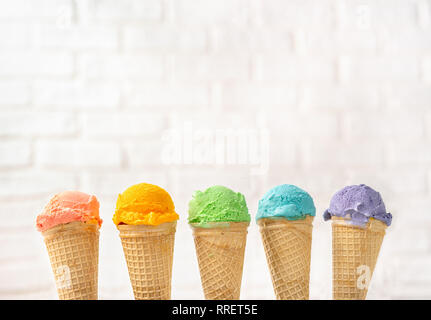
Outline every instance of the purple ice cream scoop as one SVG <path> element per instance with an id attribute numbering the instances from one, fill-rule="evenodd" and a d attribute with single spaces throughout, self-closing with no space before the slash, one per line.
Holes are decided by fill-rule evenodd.
<path id="1" fill-rule="evenodd" d="M 392 215 L 386 212 L 385 205 L 379 193 L 371 188 L 363 184 L 355 185 L 345 187 L 334 195 L 331 200 L 329 209 L 326 210 L 323 216 L 325 221 L 331 219 L 332 216 L 343 217 L 347 216 L 351 218 L 351 223 L 357 225 L 365 225 L 369 220 L 371 218 L 377 219 L 383 222 L 388 226 L 391 224 L 392 219 Z"/>

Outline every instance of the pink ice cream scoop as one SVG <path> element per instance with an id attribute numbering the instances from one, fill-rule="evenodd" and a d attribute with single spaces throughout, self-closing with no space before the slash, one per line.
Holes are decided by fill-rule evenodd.
<path id="1" fill-rule="evenodd" d="M 99 203 L 96 197 L 79 191 L 65 191 L 54 196 L 45 207 L 43 212 L 36 218 L 36 226 L 39 231 L 43 232 L 55 226 L 76 221 L 97 224 L 101 227 L 102 221 L 99 216 Z"/>

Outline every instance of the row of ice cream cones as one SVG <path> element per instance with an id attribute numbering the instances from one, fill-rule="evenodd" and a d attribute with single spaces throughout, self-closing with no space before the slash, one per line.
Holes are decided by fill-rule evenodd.
<path id="1" fill-rule="evenodd" d="M 214 200 L 231 195 L 228 202 L 232 208 L 228 211 L 234 213 L 243 220 L 242 195 L 233 193 L 217 186 L 217 190 L 211 190 L 211 206 L 208 208 L 208 190 L 196 193 L 190 204 L 189 220 L 193 234 L 204 296 L 209 300 L 238 300 L 240 295 L 245 251 L 249 221 L 197 221 L 203 216 L 197 208 L 206 207 L 206 213 L 213 211 L 215 205 Z M 51 216 L 55 211 L 58 216 L 62 216 L 64 222 L 53 226 L 49 219 L 38 219 L 38 228 L 42 231 L 55 277 L 59 298 L 64 300 L 79 299 L 98 300 L 98 256 L 100 219 L 93 219 L 65 222 L 65 216 L 80 209 L 76 202 L 71 207 L 72 199 L 91 197 L 85 194 L 75 195 L 66 199 L 57 196 L 53 203 L 57 206 L 56 211 L 49 205 Z M 257 219 L 270 272 L 276 298 L 280 300 L 309 300 L 309 289 L 313 216 L 306 214 L 303 219 L 287 219 L 280 216 L 269 216 L 265 210 L 261 210 Z M 171 298 L 171 285 L 175 235 L 176 231 L 176 220 L 151 225 L 147 224 L 126 224 L 121 221 L 117 203 L 117 224 L 135 300 L 167 300 Z M 350 216 L 341 217 L 333 215 L 332 220 L 333 262 L 333 298 L 337 300 L 346 299 L 365 299 L 369 283 L 377 260 L 387 224 L 378 219 L 371 218 L 363 225 L 355 224 Z M 364 281 L 359 272 L 364 268 L 368 278 Z M 69 204 L 69 210 L 63 210 L 59 213 L 59 203 L 65 207 Z M 141 208 L 142 202 L 135 202 L 134 210 Z M 218 205 L 217 212 L 229 209 Z M 172 208 L 162 206 L 165 210 L 174 212 Z M 269 195 L 269 200 L 274 201 L 273 195 Z M 305 195 L 301 192 L 302 202 Z M 92 217 L 87 211 L 86 217 Z M 45 229 L 44 224 L 50 225 Z"/>

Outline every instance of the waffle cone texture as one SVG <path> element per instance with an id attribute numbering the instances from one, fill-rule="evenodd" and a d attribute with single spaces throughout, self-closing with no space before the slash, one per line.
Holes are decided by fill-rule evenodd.
<path id="1" fill-rule="evenodd" d="M 60 300 L 98 300 L 98 261 L 99 239 L 99 229 L 98 225 L 79 222 L 70 222 L 72 223 L 62 224 L 43 232 L 44 239 L 55 278 L 58 295 Z"/>
<path id="2" fill-rule="evenodd" d="M 386 224 L 378 220 L 371 219 L 365 227 L 354 226 L 348 223 L 348 221 L 342 218 L 332 217 L 333 259 L 333 300 L 362 300 L 366 299 L 369 284 L 376 264 L 383 239 L 385 235 Z"/>
<path id="3" fill-rule="evenodd" d="M 313 217 L 308 216 L 302 220 L 289 220 L 282 218 L 278 219 L 270 218 L 263 218 L 258 220 L 258 223 L 271 276 L 272 283 L 277 300 L 309 300 L 309 294 L 310 265 L 311 255 L 312 229 Z"/>
<path id="4" fill-rule="evenodd" d="M 171 287 L 173 256 L 176 227 L 176 221 L 161 224 L 156 226 L 142 225 L 118 225 L 121 240 L 135 299 L 138 300 L 167 300 L 171 299 Z"/>
<path id="5" fill-rule="evenodd" d="M 244 259 L 244 254 L 246 245 L 248 222 L 221 222 L 217 223 L 212 223 L 210 227 L 200 227 L 191 223 L 195 245 L 204 295 L 206 300 L 239 300 L 242 278 Z"/>

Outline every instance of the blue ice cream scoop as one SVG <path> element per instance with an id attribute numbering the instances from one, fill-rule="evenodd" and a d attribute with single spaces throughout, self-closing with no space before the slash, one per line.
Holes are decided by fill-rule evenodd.
<path id="1" fill-rule="evenodd" d="M 256 220 L 264 218 L 284 218 L 288 220 L 300 220 L 305 219 L 307 215 L 311 216 L 315 216 L 316 210 L 312 197 L 305 191 L 296 186 L 288 184 L 284 184 L 275 187 L 268 191 L 259 202 L 258 207 L 258 212 L 256 216 Z"/>
<path id="2" fill-rule="evenodd" d="M 332 197 L 329 208 L 324 213 L 324 220 L 329 220 L 332 216 L 343 217 L 343 218 L 347 217 L 351 219 L 351 223 L 357 225 L 363 225 L 367 224 L 370 218 L 374 218 L 383 222 L 388 226 L 390 226 L 392 219 L 391 213 L 386 212 L 385 205 L 380 194 L 365 184 L 347 186 L 340 190 Z"/>

